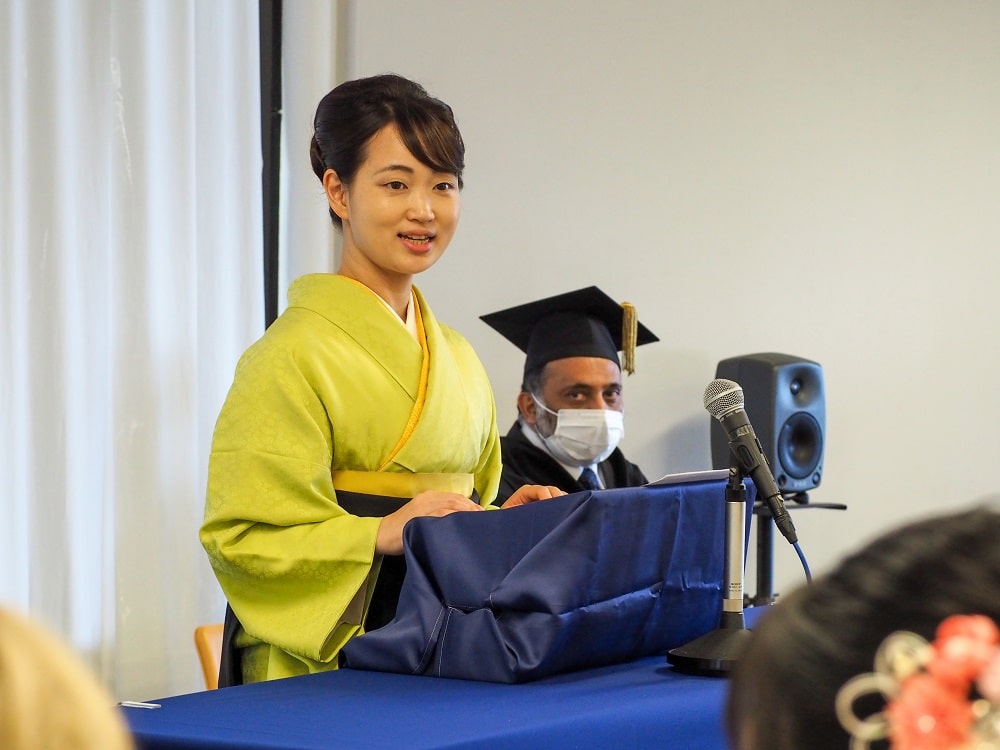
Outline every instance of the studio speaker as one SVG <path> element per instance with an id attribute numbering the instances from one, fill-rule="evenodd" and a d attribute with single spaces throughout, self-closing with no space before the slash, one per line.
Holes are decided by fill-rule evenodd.
<path id="1" fill-rule="evenodd" d="M 742 387 L 745 401 L 744 407 L 782 494 L 806 492 L 819 486 L 822 477 L 825 429 L 825 394 L 822 367 L 813 361 L 781 353 L 759 353 L 724 359 L 717 364 L 716 377 L 734 381 Z M 710 417 L 713 468 L 721 469 L 730 467 L 730 450 L 726 434 L 718 420 Z"/>

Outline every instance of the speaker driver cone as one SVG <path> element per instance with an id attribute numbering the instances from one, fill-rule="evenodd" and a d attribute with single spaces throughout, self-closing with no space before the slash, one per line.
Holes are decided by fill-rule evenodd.
<path id="1" fill-rule="evenodd" d="M 823 438 L 821 426 L 813 416 L 806 412 L 796 412 L 782 426 L 778 439 L 777 453 L 783 470 L 789 475 L 797 479 L 804 479 L 811 476 L 816 470 L 821 460 L 823 451 Z"/>

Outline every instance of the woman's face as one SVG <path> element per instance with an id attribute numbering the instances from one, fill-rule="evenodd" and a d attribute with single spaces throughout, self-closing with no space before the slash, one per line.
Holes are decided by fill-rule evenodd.
<path id="1" fill-rule="evenodd" d="M 395 124 L 379 130 L 368 143 L 365 158 L 350 185 L 343 185 L 332 171 L 328 172 L 324 183 L 330 205 L 343 221 L 344 242 L 341 272 L 358 274 L 362 280 L 374 274 L 382 278 L 414 275 L 432 266 L 441 256 L 449 244 L 457 227 L 461 203 L 457 176 L 434 171 L 416 159 L 403 144 Z"/>

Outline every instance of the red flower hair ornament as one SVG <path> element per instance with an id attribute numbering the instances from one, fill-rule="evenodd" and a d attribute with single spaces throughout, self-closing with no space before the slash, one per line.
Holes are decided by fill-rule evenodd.
<path id="1" fill-rule="evenodd" d="M 874 671 L 850 679 L 838 692 L 835 705 L 838 720 L 851 737 L 850 750 L 866 750 L 875 741 L 888 740 L 891 750 L 1000 750 L 1000 629 L 990 618 L 980 615 L 954 615 L 939 624 L 933 644 L 906 630 L 895 632 L 885 639 L 876 653 Z M 858 698 L 872 693 L 881 694 L 887 702 L 883 711 L 862 719 L 854 713 L 854 704 Z"/>

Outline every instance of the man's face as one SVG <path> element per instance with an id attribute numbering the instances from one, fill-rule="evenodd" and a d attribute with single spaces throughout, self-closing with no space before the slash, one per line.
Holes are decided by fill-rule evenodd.
<path id="1" fill-rule="evenodd" d="M 543 369 L 540 399 L 553 413 L 563 409 L 607 409 L 620 411 L 624 409 L 620 367 L 609 359 L 598 357 L 570 357 L 549 362 Z M 540 408 L 528 394 L 521 393 L 519 404 L 527 422 L 545 437 L 553 435 L 556 424 L 556 416 Z"/>

